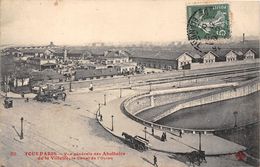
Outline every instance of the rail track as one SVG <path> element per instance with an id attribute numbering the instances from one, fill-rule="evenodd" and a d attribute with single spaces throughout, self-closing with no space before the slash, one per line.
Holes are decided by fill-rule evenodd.
<path id="1" fill-rule="evenodd" d="M 191 74 L 179 76 L 162 78 L 149 80 L 143 81 L 140 82 L 140 81 L 135 84 L 132 85 L 137 86 L 139 86 L 143 84 L 143 85 L 152 84 L 161 84 L 165 83 L 182 81 L 189 80 L 205 78 L 222 76 L 234 74 L 239 74 L 252 72 L 256 72 L 256 75 L 260 74 L 259 73 L 260 67 L 252 67 L 250 68 L 239 69 L 233 70 L 227 70 L 215 72 L 211 72 L 196 74 Z"/>

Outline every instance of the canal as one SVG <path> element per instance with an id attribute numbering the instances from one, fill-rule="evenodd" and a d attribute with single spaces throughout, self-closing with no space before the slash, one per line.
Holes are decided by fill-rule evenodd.
<path id="1" fill-rule="evenodd" d="M 254 93 L 247 96 L 219 102 L 209 104 L 190 108 L 183 109 L 164 118 L 155 123 L 158 123 L 164 125 L 181 128 L 204 129 L 210 129 L 229 128 L 234 127 L 235 123 L 235 119 L 237 119 L 237 126 L 243 125 L 254 122 L 259 121 L 259 111 L 260 91 Z M 236 114 L 233 113 L 236 112 Z"/>

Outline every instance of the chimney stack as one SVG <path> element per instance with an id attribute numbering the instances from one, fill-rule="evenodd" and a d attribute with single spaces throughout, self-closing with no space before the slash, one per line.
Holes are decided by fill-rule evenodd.
<path id="1" fill-rule="evenodd" d="M 243 33 L 243 45 L 245 42 L 245 33 Z"/>
<path id="2" fill-rule="evenodd" d="M 64 57 L 63 58 L 65 62 L 67 59 L 67 50 L 64 46 Z"/>

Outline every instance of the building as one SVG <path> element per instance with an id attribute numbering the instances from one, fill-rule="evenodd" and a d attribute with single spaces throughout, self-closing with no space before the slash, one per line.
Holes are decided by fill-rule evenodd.
<path id="1" fill-rule="evenodd" d="M 190 69 L 190 65 L 192 62 L 193 58 L 191 54 L 187 52 L 184 52 L 184 53 L 180 55 L 180 56 L 176 58 L 178 66 L 177 65 L 177 69 Z"/>
<path id="2" fill-rule="evenodd" d="M 228 62 L 237 61 L 238 57 L 238 55 L 234 50 L 230 50 L 227 54 L 224 55 L 226 62 Z"/>
<path id="3" fill-rule="evenodd" d="M 106 68 L 104 69 L 96 69 L 80 70 L 76 70 L 75 73 L 75 78 L 76 82 L 78 80 L 94 79 L 97 79 L 109 77 L 113 77 L 118 74 L 117 70 L 113 68 Z"/>
<path id="4" fill-rule="evenodd" d="M 210 63 L 214 63 L 219 60 L 218 59 L 219 56 L 214 53 L 215 52 L 210 51 L 208 52 L 204 55 L 202 57 L 202 63 L 206 64 Z"/>
<path id="5" fill-rule="evenodd" d="M 10 80 L 9 83 L 10 90 L 13 92 L 22 93 L 22 92 L 27 93 L 25 92 L 30 92 L 30 69 L 24 67 L 22 68 L 15 69 L 15 71 Z"/>
<path id="6" fill-rule="evenodd" d="M 53 53 L 51 49 L 43 48 L 26 48 L 24 49 L 19 49 L 20 53 L 20 57 L 24 57 L 29 56 L 38 57 L 44 59 L 53 59 L 54 57 Z"/>
<path id="7" fill-rule="evenodd" d="M 198 63 L 202 61 L 202 59 L 200 55 L 196 53 L 193 54 L 188 52 L 182 51 L 162 50 L 158 51 L 150 50 L 145 50 L 141 49 L 143 50 L 137 50 L 133 51 L 133 53 L 130 58 L 133 62 L 137 62 L 137 66 L 142 66 L 150 68 L 155 68 L 165 70 L 169 70 L 190 69 L 190 64 L 193 63 Z"/>
<path id="8" fill-rule="evenodd" d="M 51 69 L 46 69 L 42 71 L 35 71 L 31 72 L 30 77 L 31 87 L 38 86 L 42 84 L 49 83 L 55 83 L 63 81 L 65 78 L 64 76 Z"/>
<path id="9" fill-rule="evenodd" d="M 133 62 L 129 63 L 122 63 L 114 65 L 113 69 L 114 68 L 117 70 L 118 74 L 124 74 L 122 75 L 131 74 L 135 73 L 137 67 L 137 63 Z"/>
<path id="10" fill-rule="evenodd" d="M 256 58 L 256 52 L 254 50 L 250 49 L 243 55 L 243 59 L 245 60 L 254 59 Z"/>
<path id="11" fill-rule="evenodd" d="M 55 69 L 57 65 L 56 60 L 54 59 L 45 59 L 38 57 L 31 57 L 27 59 L 25 65 L 26 66 L 32 69 L 38 70 L 41 71 L 47 69 Z"/>
<path id="12" fill-rule="evenodd" d="M 139 50 L 131 51 L 134 53 L 130 56 L 130 60 L 133 62 L 136 62 L 138 66 L 141 66 L 149 68 L 156 68 L 166 70 L 176 69 L 177 67 L 177 62 L 175 58 L 177 57 L 175 54 L 175 56 L 169 51 L 159 51 L 145 50 L 141 49 L 143 50 Z"/>
<path id="13" fill-rule="evenodd" d="M 113 66 L 113 64 L 128 63 L 129 61 L 129 54 L 126 52 L 121 50 L 117 50 L 113 51 L 109 50 L 110 51 L 105 51 L 104 56 L 98 56 L 96 59 L 98 64 L 99 63 L 100 63 L 104 65 L 109 65 Z"/>
<path id="14" fill-rule="evenodd" d="M 63 56 L 67 58 L 65 59 L 74 60 L 83 60 L 90 59 L 91 57 L 91 53 L 87 50 L 83 48 L 84 49 L 78 48 L 80 49 L 76 48 L 68 48 L 70 49 L 65 49 L 64 51 L 64 55 L 66 56 Z"/>

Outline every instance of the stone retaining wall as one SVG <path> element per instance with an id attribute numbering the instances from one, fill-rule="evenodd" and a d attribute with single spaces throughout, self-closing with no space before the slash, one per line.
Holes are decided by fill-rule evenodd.
<path id="1" fill-rule="evenodd" d="M 238 86 L 233 86 L 235 87 L 222 90 L 217 91 L 219 92 L 212 92 L 204 96 L 200 96 L 200 99 L 194 98 L 193 97 L 191 101 L 182 102 L 184 103 L 179 104 L 172 109 L 167 111 L 161 115 L 154 119 L 154 121 L 156 121 L 172 113 L 181 109 L 200 105 L 207 104 L 220 101 L 234 98 L 248 95 L 257 91 L 259 91 L 260 87 L 259 78 L 252 80 L 243 83 Z M 148 93 L 144 93 L 146 94 L 137 95 L 126 100 L 122 103 L 122 108 L 125 114 L 131 118 L 132 119 L 146 126 L 153 127 L 156 129 L 158 129 L 170 132 L 170 133 L 177 132 L 179 133 L 181 131 L 184 133 L 200 133 L 205 134 L 210 133 L 214 133 L 215 129 L 210 130 L 206 130 L 200 129 L 202 130 L 194 129 L 184 129 L 171 127 L 162 125 L 147 121 L 135 116 L 134 114 L 153 106 L 162 105 L 165 101 L 157 102 L 155 104 L 154 100 L 151 100 L 155 95 Z M 166 93 L 165 92 L 161 92 L 161 94 L 157 92 L 157 97 L 161 96 Z M 139 108 L 139 106 L 135 107 L 133 107 L 139 104 L 137 103 L 142 104 Z M 140 107 L 144 105 L 144 108 Z"/>

